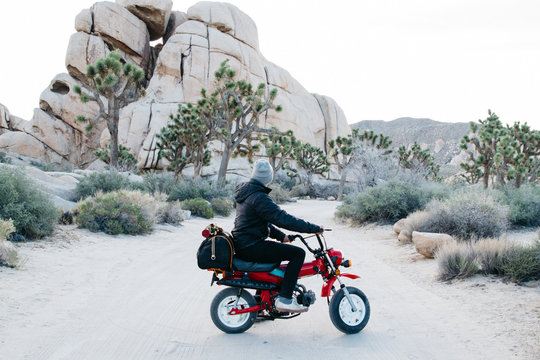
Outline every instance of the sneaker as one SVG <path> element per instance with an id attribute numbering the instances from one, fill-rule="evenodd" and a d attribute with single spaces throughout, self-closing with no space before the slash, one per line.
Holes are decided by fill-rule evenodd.
<path id="1" fill-rule="evenodd" d="M 277 311 L 284 312 L 289 312 L 300 313 L 305 312 L 309 309 L 305 306 L 301 305 L 297 302 L 296 298 L 293 298 L 290 304 L 287 304 L 283 302 L 283 298 L 279 297 L 278 297 L 275 302 L 275 307 Z"/>

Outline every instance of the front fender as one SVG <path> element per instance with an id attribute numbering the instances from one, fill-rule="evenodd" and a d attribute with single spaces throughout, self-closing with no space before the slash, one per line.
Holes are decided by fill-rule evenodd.
<path id="1" fill-rule="evenodd" d="M 326 297 L 330 296 L 333 285 L 337 278 L 337 276 L 335 276 L 330 279 L 323 285 L 321 293 L 321 297 Z M 338 276 L 343 276 L 352 279 L 357 279 L 361 277 L 359 276 L 354 274 L 346 273 L 342 273 Z"/>

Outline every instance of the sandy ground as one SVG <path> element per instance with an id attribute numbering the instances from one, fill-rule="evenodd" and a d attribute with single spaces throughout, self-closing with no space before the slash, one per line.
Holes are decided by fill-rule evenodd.
<path id="1" fill-rule="evenodd" d="M 210 285 L 211 273 L 197 269 L 195 254 L 201 240 L 200 231 L 211 221 L 196 218 L 186 221 L 181 227 L 161 226 L 150 236 L 107 236 L 63 226 L 52 239 L 20 245 L 20 253 L 26 260 L 21 269 L 0 268 L 0 359 L 322 359 L 335 358 L 366 359 L 540 359 L 540 286 L 524 287 L 481 276 L 449 284 L 436 281 L 437 267 L 435 261 L 426 259 L 416 253 L 411 245 L 399 245 L 390 227 L 352 228 L 332 221 L 337 202 L 301 201 L 283 207 L 295 215 L 334 229 L 326 237 L 330 245 L 342 250 L 354 263 L 350 271 L 361 275 L 360 280 L 346 280 L 347 285 L 361 288 L 370 300 L 372 312 L 370 322 L 360 334 L 345 335 L 334 328 L 329 318 L 326 300 L 319 298 L 306 314 L 294 319 L 258 322 L 246 333 L 235 335 L 224 334 L 213 325 L 209 313 L 210 301 L 222 287 Z M 301 282 L 319 294 L 322 283 L 319 277 L 312 277 Z M 233 216 L 211 220 L 230 230 L 233 222 Z"/>

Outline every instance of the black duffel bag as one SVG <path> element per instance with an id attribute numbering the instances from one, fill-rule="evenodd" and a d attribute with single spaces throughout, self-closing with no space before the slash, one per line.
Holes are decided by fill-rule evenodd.
<path id="1" fill-rule="evenodd" d="M 230 270 L 232 267 L 232 261 L 235 253 L 233 239 L 231 235 L 223 231 L 223 229 L 211 223 L 202 233 L 205 238 L 199 247 L 197 254 L 197 262 L 200 269 L 213 269 Z"/>

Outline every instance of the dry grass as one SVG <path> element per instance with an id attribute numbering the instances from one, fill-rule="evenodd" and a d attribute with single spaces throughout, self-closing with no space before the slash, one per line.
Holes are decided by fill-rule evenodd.
<path id="1" fill-rule="evenodd" d="M 502 267 L 509 251 L 512 249 L 512 245 L 508 241 L 499 239 L 488 238 L 478 241 L 475 245 L 475 247 L 479 264 L 482 272 L 486 274 L 502 275 Z"/>
<path id="2" fill-rule="evenodd" d="M 170 202 L 160 202 L 156 214 L 156 222 L 160 224 L 168 224 L 177 225 L 184 221 L 184 211 L 182 208 L 182 203 L 178 201 L 174 201 Z"/>
<path id="3" fill-rule="evenodd" d="M 7 237 L 16 230 L 11 219 L 7 221 L 0 219 L 0 266 L 16 267 L 18 261 L 18 257 L 17 252 L 14 246 L 10 242 L 6 241 Z"/>
<path id="4" fill-rule="evenodd" d="M 439 267 L 439 280 L 448 281 L 454 279 L 459 279 L 469 277 L 477 273 L 479 269 L 478 263 L 476 257 L 476 252 L 472 245 L 464 242 L 451 242 L 439 248 L 435 256 Z"/>

